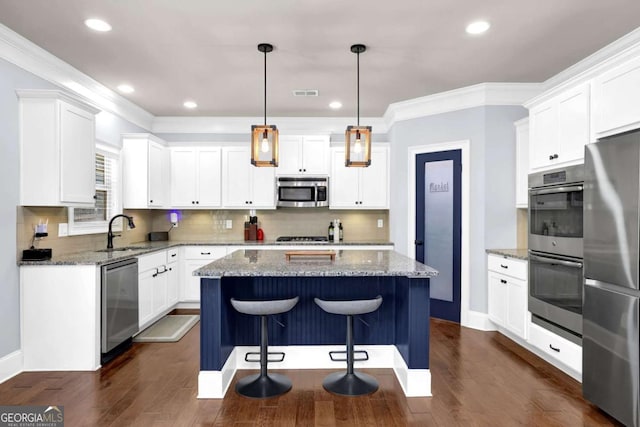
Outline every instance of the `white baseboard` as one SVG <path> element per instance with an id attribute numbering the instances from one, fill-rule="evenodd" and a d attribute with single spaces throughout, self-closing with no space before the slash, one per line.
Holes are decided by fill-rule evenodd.
<path id="1" fill-rule="evenodd" d="M 200 309 L 200 302 L 180 302 L 176 304 L 175 308 L 178 309 Z"/>
<path id="2" fill-rule="evenodd" d="M 0 359 L 0 383 L 2 383 L 13 377 L 17 375 L 23 371 L 23 355 L 21 350 L 17 350 L 1 358 Z"/>
<path id="3" fill-rule="evenodd" d="M 489 318 L 487 313 L 483 313 L 469 310 L 467 313 L 467 317 L 465 322 L 461 325 L 473 329 L 484 331 L 493 331 L 497 330 L 495 325 Z"/>
<path id="4" fill-rule="evenodd" d="M 372 345 L 368 346 L 357 346 L 356 350 L 367 350 L 370 360 L 355 362 L 354 367 L 358 369 L 367 368 L 392 368 L 396 375 L 406 396 L 431 396 L 431 378 L 429 369 L 408 369 L 396 347 L 392 345 Z M 259 346 L 239 346 L 235 347 L 221 371 L 200 371 L 198 379 L 198 398 L 202 399 L 211 398 L 223 398 L 237 369 L 258 369 L 258 364 L 245 361 L 244 356 L 246 352 L 259 352 Z M 284 361 L 269 365 L 274 369 L 292 370 L 297 369 L 337 369 L 344 368 L 346 362 L 337 362 L 331 361 L 328 351 L 344 351 L 345 345 L 336 346 L 270 346 L 268 351 L 275 352 L 281 351 L 286 353 Z"/>

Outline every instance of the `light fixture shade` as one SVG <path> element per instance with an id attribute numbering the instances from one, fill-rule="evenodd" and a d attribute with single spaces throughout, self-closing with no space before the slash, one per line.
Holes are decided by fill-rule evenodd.
<path id="1" fill-rule="evenodd" d="M 278 131 L 275 125 L 252 125 L 251 154 L 251 164 L 257 167 L 278 167 Z"/>
<path id="2" fill-rule="evenodd" d="M 371 126 L 348 126 L 346 130 L 345 139 L 345 167 L 368 167 L 371 163 Z"/>

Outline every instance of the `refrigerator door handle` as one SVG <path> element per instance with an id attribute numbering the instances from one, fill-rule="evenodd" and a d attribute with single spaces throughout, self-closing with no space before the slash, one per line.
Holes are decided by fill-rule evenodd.
<path id="1" fill-rule="evenodd" d="M 540 256 L 538 255 L 534 255 L 530 253 L 529 255 L 529 259 L 545 263 L 552 264 L 556 264 L 568 267 L 577 268 L 582 268 L 583 264 L 579 262 L 563 260 L 558 259 L 554 258 Z"/>

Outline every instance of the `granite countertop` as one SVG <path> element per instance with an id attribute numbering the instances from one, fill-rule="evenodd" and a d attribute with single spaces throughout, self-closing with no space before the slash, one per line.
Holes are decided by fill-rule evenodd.
<path id="1" fill-rule="evenodd" d="M 331 260 L 328 256 L 313 256 L 295 257 L 287 261 L 285 255 L 287 251 L 281 250 L 238 250 L 228 255 L 194 271 L 193 276 L 212 277 L 248 276 L 263 277 L 291 277 L 304 276 L 308 277 L 337 276 L 385 276 L 432 277 L 437 276 L 437 270 L 402 255 L 394 251 L 378 250 L 354 250 L 336 251 L 335 259 Z"/>
<path id="2" fill-rule="evenodd" d="M 518 248 L 516 249 L 486 249 L 486 253 L 489 254 L 499 255 L 511 258 L 514 258 L 524 260 L 528 260 L 528 249 Z"/>
<path id="3" fill-rule="evenodd" d="M 324 242 L 277 242 L 273 240 L 255 241 L 232 240 L 198 241 L 162 241 L 133 243 L 126 246 L 127 250 L 117 250 L 122 248 L 117 246 L 115 250 L 99 249 L 58 256 L 54 255 L 52 259 L 39 261 L 18 261 L 18 265 L 22 266 L 35 265 L 103 265 L 161 250 L 182 246 L 288 246 L 314 246 L 323 247 L 374 246 L 382 245 L 387 246 L 394 246 L 391 242 L 376 240 L 372 241 Z"/>

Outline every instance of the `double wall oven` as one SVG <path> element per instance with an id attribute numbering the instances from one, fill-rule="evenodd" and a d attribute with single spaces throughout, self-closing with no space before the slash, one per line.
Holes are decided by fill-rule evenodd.
<path id="1" fill-rule="evenodd" d="M 529 310 L 532 314 L 533 322 L 545 327 L 579 344 L 582 333 L 583 263 L 583 193 L 584 171 L 583 164 L 556 170 L 543 172 L 529 175 Z"/>

